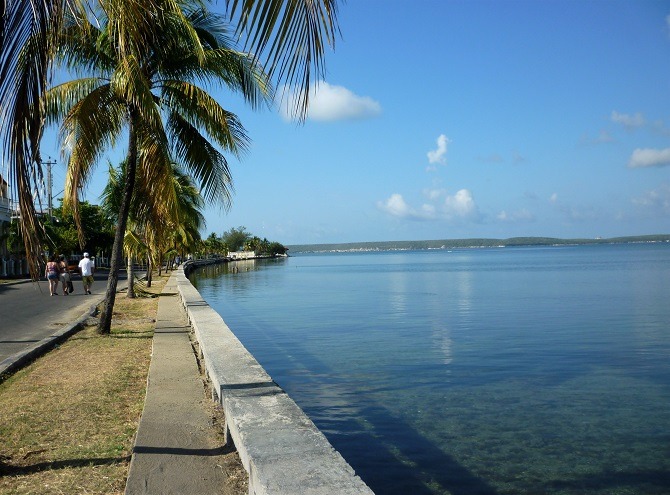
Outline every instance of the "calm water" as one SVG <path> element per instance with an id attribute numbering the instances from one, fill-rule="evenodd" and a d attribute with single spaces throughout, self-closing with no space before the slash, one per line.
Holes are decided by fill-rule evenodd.
<path id="1" fill-rule="evenodd" d="M 285 260 L 220 265 L 198 273 L 193 284 L 273 377 L 303 409 L 377 494 L 670 494 L 670 244 L 631 245 L 298 255 Z"/>

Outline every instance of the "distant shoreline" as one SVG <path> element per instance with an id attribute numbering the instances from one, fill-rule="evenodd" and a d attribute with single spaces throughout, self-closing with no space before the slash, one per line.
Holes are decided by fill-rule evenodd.
<path id="1" fill-rule="evenodd" d="M 391 241 L 373 242 L 314 244 L 288 245 L 289 254 L 315 252 L 345 252 L 368 251 L 422 250 L 505 247 L 538 246 L 596 245 L 601 244 L 650 243 L 657 243 L 670 242 L 670 234 L 658 234 L 654 235 L 632 236 L 609 238 L 581 239 L 567 239 L 543 237 L 516 237 L 505 239 L 483 238 L 430 240 L 418 241 Z"/>

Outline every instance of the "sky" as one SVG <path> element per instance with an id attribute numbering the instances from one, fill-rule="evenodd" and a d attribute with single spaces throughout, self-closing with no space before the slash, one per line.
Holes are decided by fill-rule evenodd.
<path id="1" fill-rule="evenodd" d="M 279 102 L 273 109 L 253 111 L 229 93 L 213 91 L 223 106 L 239 115 L 252 141 L 248 151 L 240 160 L 228 157 L 236 191 L 230 211 L 207 207 L 205 236 L 243 226 L 251 233 L 287 245 L 296 244 L 530 236 L 585 238 L 670 233 L 670 3 L 666 1 L 452 0 L 349 0 L 338 9 L 341 36 L 326 57 L 326 76 L 313 90 L 308 118 L 302 125 L 290 120 Z M 85 197 L 95 203 L 104 183 L 104 162 Z M 45 147 L 42 154 L 57 156 L 59 151 Z M 65 170 L 55 170 L 56 184 Z"/>

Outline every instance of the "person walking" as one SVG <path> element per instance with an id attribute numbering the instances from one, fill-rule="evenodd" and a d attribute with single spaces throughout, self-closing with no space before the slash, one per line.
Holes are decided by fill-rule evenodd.
<path id="1" fill-rule="evenodd" d="M 69 284 L 71 279 L 70 274 L 68 270 L 68 264 L 67 260 L 64 255 L 61 255 L 59 260 L 60 276 L 60 280 L 62 284 L 63 295 L 68 295 L 70 291 L 69 288 Z"/>
<path id="2" fill-rule="evenodd" d="M 60 269 L 55 255 L 52 255 L 46 265 L 45 270 L 45 276 L 49 282 L 50 296 L 58 295 L 57 290 L 58 283 L 59 279 Z"/>
<path id="3" fill-rule="evenodd" d="M 93 273 L 95 268 L 94 263 L 90 258 L 88 252 L 86 252 L 82 255 L 84 256 L 80 261 L 78 266 L 81 273 L 84 291 L 87 294 L 91 294 L 90 288 L 92 287 L 93 279 Z"/>

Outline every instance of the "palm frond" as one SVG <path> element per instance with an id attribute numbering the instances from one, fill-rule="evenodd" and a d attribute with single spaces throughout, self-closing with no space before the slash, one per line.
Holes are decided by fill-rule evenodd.
<path id="1" fill-rule="evenodd" d="M 179 125 L 179 118 L 187 121 L 192 127 L 203 128 L 221 147 L 237 156 L 248 149 L 249 139 L 244 128 L 239 120 L 235 115 L 221 107 L 217 101 L 205 91 L 195 85 L 185 82 L 171 81 L 163 86 L 163 106 L 170 111 L 170 119 L 167 123 L 170 127 L 174 124 Z"/>
<path id="2" fill-rule="evenodd" d="M 337 0 L 227 0 L 230 17 L 237 23 L 237 35 L 245 37 L 245 49 L 256 53 L 263 62 L 269 74 L 290 87 L 295 87 L 300 90 L 294 114 L 303 120 L 307 114 L 309 89 L 312 81 L 323 78 L 325 70 L 323 64 L 326 43 L 334 48 L 336 35 L 340 34 L 337 19 Z"/>
<path id="3" fill-rule="evenodd" d="M 231 174 L 225 156 L 216 149 L 196 128 L 178 115 L 173 114 L 168 123 L 173 138 L 172 147 L 174 155 L 184 167 L 192 176 L 201 189 L 201 193 L 207 202 L 219 201 L 225 209 L 229 208 L 234 190 Z"/>

